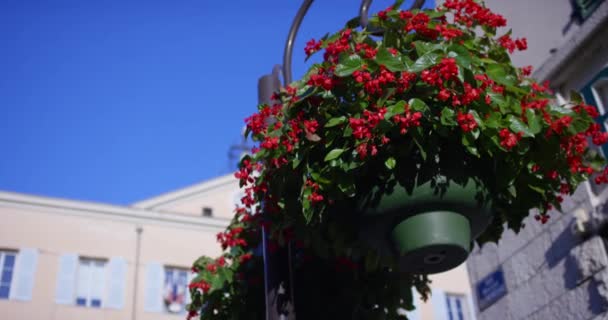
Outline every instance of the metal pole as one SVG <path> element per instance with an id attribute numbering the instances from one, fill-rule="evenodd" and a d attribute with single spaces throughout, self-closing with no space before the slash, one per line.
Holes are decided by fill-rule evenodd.
<path id="1" fill-rule="evenodd" d="M 132 303 L 132 314 L 131 319 L 136 320 L 136 316 L 137 300 L 139 268 L 140 260 L 141 239 L 141 235 L 143 231 L 143 226 L 136 226 L 136 246 L 134 270 L 133 298 Z"/>

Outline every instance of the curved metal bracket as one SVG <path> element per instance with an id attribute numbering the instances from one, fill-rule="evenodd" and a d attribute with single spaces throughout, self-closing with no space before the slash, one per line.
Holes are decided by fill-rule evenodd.
<path id="1" fill-rule="evenodd" d="M 291 65 L 293 53 L 293 45 L 299 28 L 303 19 L 311 5 L 314 0 L 304 0 L 295 17 L 291 26 L 285 46 L 283 58 L 283 77 L 284 85 L 287 85 L 292 82 L 292 74 Z"/>
<path id="2" fill-rule="evenodd" d="M 284 50 L 283 61 L 283 82 L 285 86 L 292 82 L 292 71 L 291 64 L 292 66 L 293 47 L 298 30 L 302 22 L 304 17 L 308 11 L 314 0 L 304 0 L 295 17 L 290 28 Z M 360 9 L 360 25 L 362 28 L 366 28 L 368 23 L 368 13 L 372 0 L 363 0 Z M 407 10 L 420 9 L 426 1 L 424 0 L 415 0 L 411 7 Z"/>

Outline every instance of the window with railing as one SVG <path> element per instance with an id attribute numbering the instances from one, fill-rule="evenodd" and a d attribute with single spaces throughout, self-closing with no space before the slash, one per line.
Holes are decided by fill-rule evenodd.
<path id="1" fill-rule="evenodd" d="M 585 101 L 585 103 L 596 106 L 599 114 L 599 116 L 595 119 L 598 124 L 600 124 L 603 131 L 608 131 L 608 68 L 606 68 L 600 72 L 588 83 L 582 88 L 581 92 Z M 605 184 L 599 185 L 595 183 L 590 183 L 590 186 L 594 194 L 598 195 L 607 189 Z M 596 149 L 602 153 L 604 157 L 608 157 L 608 144 Z M 589 146 L 594 147 L 594 146 L 591 142 Z"/>
<path id="2" fill-rule="evenodd" d="M 581 21 L 583 21 L 590 17 L 591 15 L 604 0 L 574 0 L 573 3 L 575 16 Z"/>

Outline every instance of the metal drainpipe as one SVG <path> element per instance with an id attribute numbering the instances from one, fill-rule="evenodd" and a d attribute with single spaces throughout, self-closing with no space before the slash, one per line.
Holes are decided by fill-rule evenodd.
<path id="1" fill-rule="evenodd" d="M 143 231 L 143 226 L 136 226 L 136 250 L 135 254 L 134 275 L 133 289 L 132 310 L 132 314 L 131 319 L 136 320 L 137 304 L 137 300 L 139 269 L 140 259 L 141 239 L 141 235 Z"/>

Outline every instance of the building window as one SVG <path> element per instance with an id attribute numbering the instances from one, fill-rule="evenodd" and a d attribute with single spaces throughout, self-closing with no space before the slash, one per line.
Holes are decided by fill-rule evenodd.
<path id="1" fill-rule="evenodd" d="M 574 5 L 575 15 L 581 22 L 585 20 L 591 16 L 591 15 L 604 0 L 574 0 L 573 3 Z"/>
<path id="2" fill-rule="evenodd" d="M 8 299 L 9 297 L 15 263 L 17 252 L 13 251 L 2 250 L 0 253 L 0 299 Z"/>
<path id="3" fill-rule="evenodd" d="M 78 266 L 76 284 L 76 305 L 81 306 L 97 308 L 102 307 L 102 298 L 104 294 L 106 278 L 105 269 L 106 261 L 98 259 L 80 258 Z"/>
<path id="4" fill-rule="evenodd" d="M 213 215 L 213 209 L 210 207 L 203 207 L 202 210 L 202 216 L 207 217 L 212 217 Z"/>
<path id="5" fill-rule="evenodd" d="M 597 107 L 599 115 L 595 120 L 602 127 L 602 131 L 607 131 L 608 127 L 608 68 L 606 68 L 600 72 L 588 83 L 582 88 L 581 92 L 586 103 Z M 591 190 L 595 195 L 599 195 L 606 189 L 606 185 L 597 185 L 592 179 L 590 184 Z M 602 148 L 597 147 L 598 151 L 602 153 L 604 157 L 608 157 L 608 144 L 601 147 Z M 596 146 L 590 143 L 590 147 L 595 148 Z"/>
<path id="6" fill-rule="evenodd" d="M 471 319 L 467 305 L 467 301 L 466 296 L 462 295 L 452 294 L 446 294 L 446 304 L 448 316 L 448 320 L 469 320 Z"/>
<path id="7" fill-rule="evenodd" d="M 163 299 L 165 306 L 165 310 L 170 313 L 181 313 L 185 311 L 185 305 L 187 304 L 188 292 L 189 271 L 183 268 L 169 267 L 165 267 L 165 273 L 163 291 Z"/>

